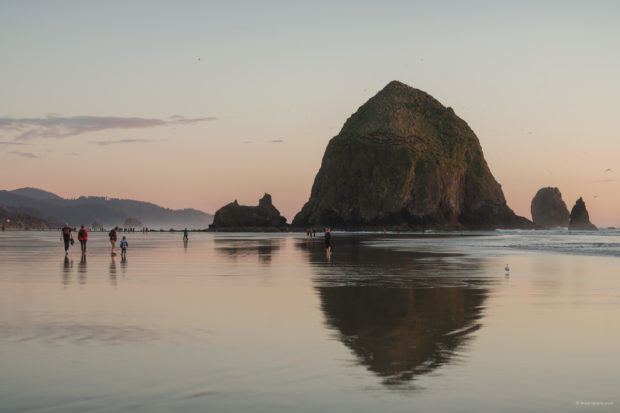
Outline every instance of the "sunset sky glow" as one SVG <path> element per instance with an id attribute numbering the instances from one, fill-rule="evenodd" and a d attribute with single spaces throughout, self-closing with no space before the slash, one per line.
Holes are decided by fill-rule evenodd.
<path id="1" fill-rule="evenodd" d="M 326 145 L 352 113 L 393 79 L 430 93 L 468 123 L 479 138 L 489 167 L 504 191 L 509 205 L 518 214 L 530 218 L 530 201 L 540 187 L 558 186 L 569 209 L 581 195 L 585 201 L 594 225 L 620 227 L 620 52 L 620 3 L 612 1 L 432 2 L 276 2 L 158 2 L 3 1 L 0 5 L 0 177 L 0 190 L 34 186 L 66 197 L 101 195 L 150 201 L 170 208 L 197 208 L 211 213 L 232 200 L 254 206 L 266 191 L 289 222 L 307 200 Z"/>

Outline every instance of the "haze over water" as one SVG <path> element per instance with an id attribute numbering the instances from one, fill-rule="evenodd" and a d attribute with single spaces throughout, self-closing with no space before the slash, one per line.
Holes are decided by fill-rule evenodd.
<path id="1" fill-rule="evenodd" d="M 270 412 L 279 411 L 511 411 L 518 412 L 615 411 L 619 405 L 620 285 L 617 272 L 620 256 L 620 231 L 589 233 L 501 231 L 488 233 L 407 235 L 389 234 L 333 234 L 334 250 L 330 261 L 326 258 L 321 237 L 310 240 L 300 234 L 221 234 L 191 233 L 189 243 L 183 244 L 179 233 L 129 234 L 128 260 L 110 258 L 106 233 L 92 233 L 86 262 L 81 261 L 77 245 L 65 260 L 58 232 L 4 232 L 0 238 L 0 412 L 164 411 Z"/>

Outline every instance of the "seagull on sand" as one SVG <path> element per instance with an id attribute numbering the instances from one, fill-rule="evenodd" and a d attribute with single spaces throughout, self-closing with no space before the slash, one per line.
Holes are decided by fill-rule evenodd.
<path id="1" fill-rule="evenodd" d="M 510 265 L 506 264 L 505 269 L 506 272 L 509 272 L 510 270 L 509 266 Z"/>

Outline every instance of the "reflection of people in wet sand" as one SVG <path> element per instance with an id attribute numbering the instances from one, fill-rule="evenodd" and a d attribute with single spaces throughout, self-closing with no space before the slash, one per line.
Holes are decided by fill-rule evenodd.
<path id="1" fill-rule="evenodd" d="M 115 246 L 115 244 L 117 240 L 117 235 L 118 227 L 116 227 L 109 232 L 109 236 L 110 242 L 112 246 L 111 251 L 111 255 L 114 256 L 116 255 L 115 250 L 114 252 Z"/>
<path id="2" fill-rule="evenodd" d="M 82 254 L 84 257 L 86 254 L 86 245 L 88 238 L 88 233 L 83 224 L 81 227 L 78 233 L 78 239 L 80 243 Z"/>
<path id="3" fill-rule="evenodd" d="M 80 260 L 79 271 L 84 273 L 87 272 L 87 262 L 86 257 L 87 256 L 83 255 Z"/>
<path id="4" fill-rule="evenodd" d="M 71 242 L 73 238 L 72 234 L 72 230 L 66 222 L 65 224 L 61 231 L 61 238 L 64 242 L 65 254 L 68 255 L 68 250 Z"/>
<path id="5" fill-rule="evenodd" d="M 71 269 L 73 265 L 73 261 L 69 260 L 69 259 L 66 255 L 63 262 L 63 269 L 66 273 L 67 272 Z"/>
<path id="6" fill-rule="evenodd" d="M 69 284 L 73 265 L 73 261 L 69 259 L 68 255 L 65 255 L 63 263 L 62 281 L 65 286 Z"/>
<path id="7" fill-rule="evenodd" d="M 128 243 L 125 236 L 124 235 L 120 243 L 121 251 L 121 255 L 122 259 L 126 259 L 126 253 L 128 245 Z"/>
<path id="8" fill-rule="evenodd" d="M 86 282 L 87 266 L 86 255 L 82 255 L 80 261 L 78 269 L 78 273 L 79 279 L 80 284 L 85 284 Z"/>
<path id="9" fill-rule="evenodd" d="M 185 228 L 183 237 L 183 241 L 188 241 L 188 230 L 189 229 Z"/>
<path id="10" fill-rule="evenodd" d="M 331 247 L 332 249 L 331 240 L 331 232 L 330 228 L 326 228 L 325 231 L 325 242 L 326 252 L 328 259 L 331 255 Z"/>
<path id="11" fill-rule="evenodd" d="M 112 256 L 109 268 L 109 275 L 110 281 L 112 285 L 116 285 L 116 264 L 114 256 Z"/>

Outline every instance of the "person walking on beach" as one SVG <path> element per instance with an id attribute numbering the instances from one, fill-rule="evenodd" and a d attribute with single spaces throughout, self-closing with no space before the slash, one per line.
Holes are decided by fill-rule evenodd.
<path id="1" fill-rule="evenodd" d="M 121 257 L 122 259 L 126 259 L 126 252 L 128 245 L 128 243 L 125 236 L 124 235 L 120 243 L 121 251 Z"/>
<path id="2" fill-rule="evenodd" d="M 188 230 L 189 229 L 185 228 L 183 237 L 183 241 L 188 241 Z"/>
<path id="3" fill-rule="evenodd" d="M 65 255 L 68 255 L 68 251 L 70 244 L 73 239 L 72 233 L 72 229 L 69 227 L 68 223 L 65 223 L 65 224 L 61 231 L 61 240 L 64 240 Z"/>
<path id="4" fill-rule="evenodd" d="M 112 246 L 111 251 L 111 255 L 114 256 L 116 255 L 115 250 L 114 252 L 115 246 L 115 244 L 117 240 L 117 235 L 118 227 L 116 227 L 109 232 L 109 236 L 110 242 Z"/>
<path id="5" fill-rule="evenodd" d="M 328 259 L 331 255 L 331 246 L 332 248 L 331 241 L 331 231 L 329 227 L 325 229 L 325 242 L 326 252 Z"/>
<path id="6" fill-rule="evenodd" d="M 82 226 L 78 232 L 78 239 L 80 243 L 82 253 L 82 257 L 86 255 L 86 245 L 88 238 L 88 233 L 84 225 L 80 225 Z"/>

